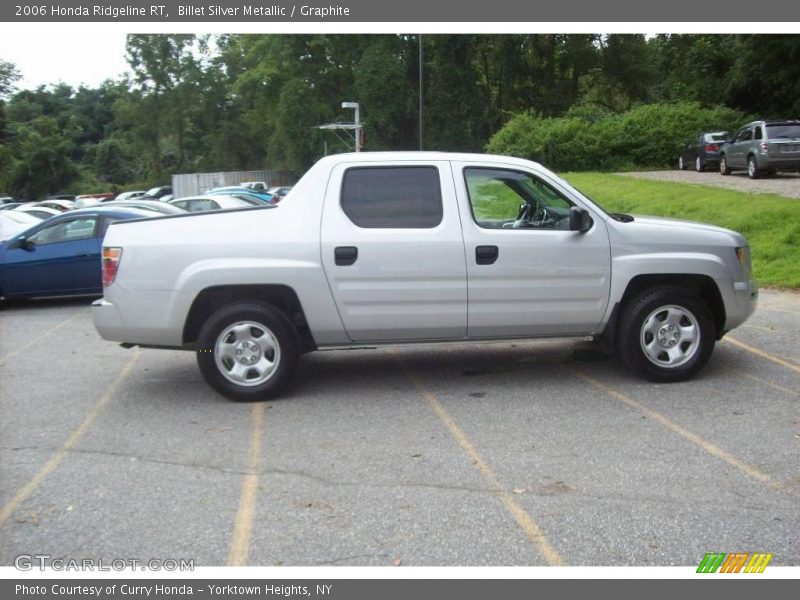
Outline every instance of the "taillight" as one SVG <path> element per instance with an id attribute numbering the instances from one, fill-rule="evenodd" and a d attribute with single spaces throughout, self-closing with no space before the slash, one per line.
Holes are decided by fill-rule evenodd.
<path id="1" fill-rule="evenodd" d="M 762 152 L 766 153 L 768 152 L 769 144 L 765 142 L 761 142 L 763 143 L 760 143 L 760 147 L 762 151 Z"/>
<path id="2" fill-rule="evenodd" d="M 116 247 L 104 247 L 102 254 L 102 264 L 103 286 L 108 287 L 114 282 L 122 253 L 122 248 Z"/>
<path id="3" fill-rule="evenodd" d="M 715 152 L 719 150 L 719 145 L 717 144 L 709 144 L 705 146 L 705 151 L 708 152 Z"/>

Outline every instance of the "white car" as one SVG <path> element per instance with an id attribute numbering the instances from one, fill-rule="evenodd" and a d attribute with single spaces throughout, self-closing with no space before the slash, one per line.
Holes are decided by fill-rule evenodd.
<path id="1" fill-rule="evenodd" d="M 123 192 L 116 196 L 113 200 L 118 201 L 130 200 L 144 195 L 147 192 L 144 190 L 140 190 L 136 191 L 131 191 Z"/>
<path id="2" fill-rule="evenodd" d="M 41 222 L 42 219 L 28 213 L 12 210 L 0 212 L 0 242 L 4 242 L 19 233 Z"/>
<path id="3" fill-rule="evenodd" d="M 182 198 L 168 202 L 189 212 L 199 212 L 245 208 L 250 208 L 260 206 L 266 206 L 266 204 L 257 200 L 245 198 L 222 195 L 208 195 Z"/>
<path id="4" fill-rule="evenodd" d="M 76 208 L 76 203 L 72 201 L 68 200 L 54 199 L 49 199 L 34 203 L 37 207 L 38 206 L 49 208 L 57 210 L 60 212 L 65 212 L 72 209 Z"/>
<path id="5" fill-rule="evenodd" d="M 41 206 L 37 203 L 33 204 L 23 204 L 12 210 L 26 213 L 39 218 L 43 220 L 54 216 L 62 214 L 63 211 L 58 210 L 44 206 Z"/>

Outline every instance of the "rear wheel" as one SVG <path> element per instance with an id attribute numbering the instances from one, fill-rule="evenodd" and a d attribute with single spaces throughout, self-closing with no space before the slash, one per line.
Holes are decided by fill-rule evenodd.
<path id="1" fill-rule="evenodd" d="M 721 175 L 725 176 L 730 175 L 731 171 L 728 165 L 725 155 L 720 156 L 720 164 L 719 168 Z"/>
<path id="2" fill-rule="evenodd" d="M 695 162 L 695 170 L 698 172 L 703 172 L 705 169 L 705 165 L 700 156 L 697 156 Z"/>
<path id="3" fill-rule="evenodd" d="M 758 179 L 760 176 L 760 170 L 755 156 L 751 155 L 748 158 L 748 176 L 752 179 Z"/>
<path id="4" fill-rule="evenodd" d="M 711 355 L 715 344 L 714 319 L 704 301 L 694 294 L 681 288 L 669 286 L 644 291 L 627 303 L 622 315 L 619 328 L 619 352 L 624 363 L 651 380 L 662 382 L 677 382 L 689 379 L 704 367 Z"/>
<path id="5" fill-rule="evenodd" d="M 198 339 L 197 362 L 203 377 L 210 386 L 223 395 L 234 400 L 250 401 L 267 399 L 276 396 L 290 381 L 296 369 L 300 353 L 297 333 L 289 320 L 283 313 L 272 306 L 263 302 L 245 301 L 226 306 L 213 313 L 202 327 Z"/>

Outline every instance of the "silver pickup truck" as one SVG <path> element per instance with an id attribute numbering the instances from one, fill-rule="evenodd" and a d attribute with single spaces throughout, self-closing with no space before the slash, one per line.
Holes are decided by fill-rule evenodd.
<path id="1" fill-rule="evenodd" d="M 716 340 L 745 321 L 753 313 L 757 298 L 748 244 L 741 234 L 714 226 L 674 220 L 609 213 L 558 176 L 535 163 L 511 157 L 467 154 L 393 152 L 344 154 L 324 158 L 313 166 L 279 206 L 164 217 L 113 223 L 105 237 L 103 255 L 104 297 L 93 304 L 94 324 L 102 337 L 125 345 L 194 350 L 204 379 L 222 394 L 240 401 L 274 396 L 290 382 L 301 354 L 315 349 L 418 342 L 593 336 L 638 373 L 659 382 L 683 381 L 698 372 L 709 360 Z"/>

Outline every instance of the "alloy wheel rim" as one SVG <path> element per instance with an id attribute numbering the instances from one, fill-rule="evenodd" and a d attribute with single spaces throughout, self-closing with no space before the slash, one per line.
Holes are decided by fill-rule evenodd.
<path id="1" fill-rule="evenodd" d="M 698 350 L 701 338 L 698 320 L 687 308 L 675 305 L 666 305 L 653 310 L 643 321 L 640 332 L 640 344 L 645 357 L 653 364 L 663 368 L 676 368 L 686 364 L 694 357 Z"/>
<path id="2" fill-rule="evenodd" d="M 218 335 L 214 348 L 214 357 L 216 366 L 224 378 L 235 385 L 250 387 L 260 385 L 267 381 L 275 374 L 281 358 L 280 346 L 271 330 L 264 325 L 254 321 L 239 321 L 228 326 Z"/>

